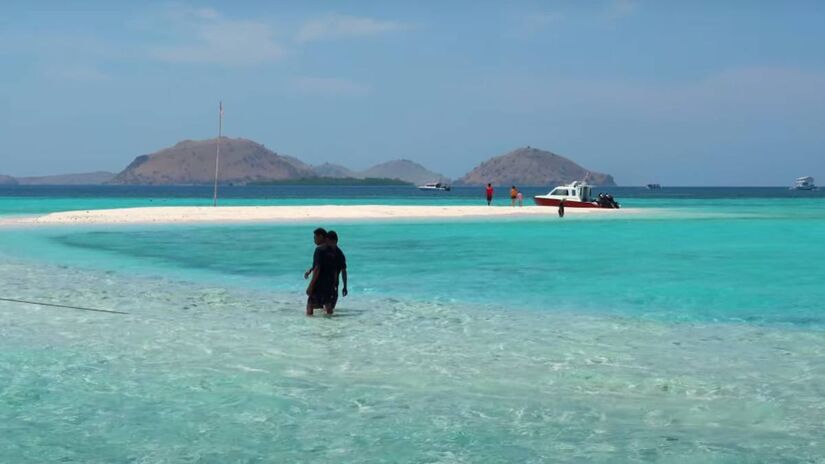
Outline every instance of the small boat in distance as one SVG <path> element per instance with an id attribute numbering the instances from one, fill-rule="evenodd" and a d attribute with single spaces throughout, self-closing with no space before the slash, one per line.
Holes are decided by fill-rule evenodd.
<path id="1" fill-rule="evenodd" d="M 604 194 L 600 193 L 596 198 L 592 197 L 592 186 L 580 181 L 575 181 L 570 184 L 558 186 L 546 195 L 538 195 L 533 198 L 537 206 L 558 206 L 563 200 L 565 206 L 571 208 L 619 208 L 620 206 L 613 198 L 611 194 Z"/>
<path id="2" fill-rule="evenodd" d="M 661 189 L 662 188 L 660 184 L 656 183 L 651 183 L 653 184 L 647 184 L 646 187 L 649 190 Z"/>
<path id="3" fill-rule="evenodd" d="M 789 189 L 794 190 L 805 190 L 809 191 L 818 189 L 814 183 L 814 178 L 810 176 L 804 176 L 796 179 L 794 186 Z"/>
<path id="4" fill-rule="evenodd" d="M 445 191 L 449 191 L 452 189 L 449 185 L 439 182 L 431 182 L 418 186 L 418 190 L 430 190 Z"/>

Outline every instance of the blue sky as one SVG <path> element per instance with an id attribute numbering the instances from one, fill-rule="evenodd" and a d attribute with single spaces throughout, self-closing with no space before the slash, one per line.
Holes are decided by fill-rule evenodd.
<path id="1" fill-rule="evenodd" d="M 566 2 L 488 2 L 484 1 L 370 2 L 4 2 L 0 25 L 0 174 L 27 175 L 122 169 L 137 155 L 150 153 L 180 140 L 214 137 L 219 99 L 225 104 L 225 135 L 253 139 L 274 150 L 315 164 L 327 161 L 360 168 L 389 159 L 408 158 L 456 178 L 485 159 L 528 144 L 572 158 L 589 169 L 611 173 L 622 186 L 658 182 L 667 185 L 786 185 L 801 174 L 825 177 L 825 2 L 692 1 L 688 2 L 611 0 Z"/>

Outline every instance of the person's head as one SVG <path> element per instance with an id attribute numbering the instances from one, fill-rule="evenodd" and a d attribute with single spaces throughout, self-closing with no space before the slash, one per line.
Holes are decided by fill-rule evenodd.
<path id="1" fill-rule="evenodd" d="M 325 229 L 319 227 L 319 228 L 315 229 L 314 232 L 314 241 L 316 245 L 321 245 L 325 243 L 327 239 L 327 232 Z"/>
<path id="2" fill-rule="evenodd" d="M 332 230 L 331 230 L 327 232 L 327 243 L 333 245 L 337 246 L 338 240 L 338 236 L 336 232 Z"/>
<path id="3" fill-rule="evenodd" d="M 517 188 L 513 185 L 512 184 L 511 189 L 515 190 Z"/>
<path id="4" fill-rule="evenodd" d="M 490 182 L 489 184 L 488 182 L 487 187 L 491 187 L 492 186 Z"/>

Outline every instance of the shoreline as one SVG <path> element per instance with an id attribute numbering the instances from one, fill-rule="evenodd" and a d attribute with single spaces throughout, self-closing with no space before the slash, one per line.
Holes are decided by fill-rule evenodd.
<path id="1" fill-rule="evenodd" d="M 0 225 L 55 225 L 78 224 L 86 225 L 105 224 L 165 224 L 303 222 L 322 220 L 393 220 L 416 219 L 513 218 L 545 217 L 558 219 L 557 208 L 540 206 L 511 207 L 507 206 L 461 206 L 445 205 L 441 206 L 411 205 L 312 205 L 308 206 L 231 206 L 221 207 L 197 206 L 172 206 L 64 211 L 35 216 L 0 217 Z M 635 215 L 642 211 L 638 208 L 620 209 L 566 208 L 566 216 L 608 217 Z"/>

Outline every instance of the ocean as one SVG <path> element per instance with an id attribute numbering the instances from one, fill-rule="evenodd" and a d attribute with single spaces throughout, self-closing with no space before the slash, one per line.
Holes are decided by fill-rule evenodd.
<path id="1" fill-rule="evenodd" d="M 0 297 L 127 312 L 110 314 L 0 301 L 0 462 L 218 462 L 824 462 L 825 444 L 825 192 L 798 192 L 780 188 L 666 188 L 607 188 L 621 204 L 643 212 L 626 216 L 432 221 L 348 221 L 314 224 L 0 227 Z M 164 205 L 212 205 L 210 187 L 0 187 L 0 216 L 31 215 L 63 210 Z M 483 204 L 482 190 L 467 187 L 439 193 L 401 186 L 271 186 L 222 188 L 221 205 L 406 204 Z M 314 226 L 337 229 L 349 264 L 350 292 L 333 319 L 304 317 L 303 272 L 310 264 Z M 504 187 L 497 189 L 497 207 L 510 207 Z M 547 189 L 524 189 L 526 199 Z"/>

